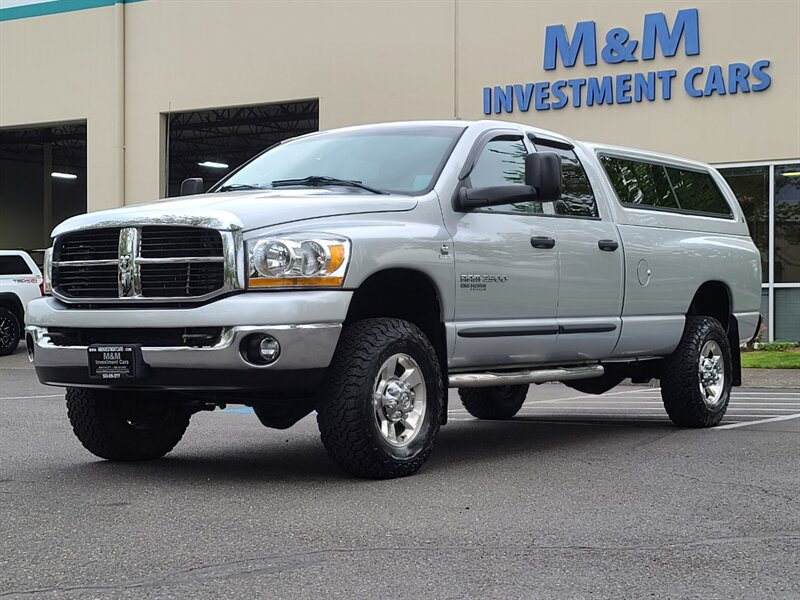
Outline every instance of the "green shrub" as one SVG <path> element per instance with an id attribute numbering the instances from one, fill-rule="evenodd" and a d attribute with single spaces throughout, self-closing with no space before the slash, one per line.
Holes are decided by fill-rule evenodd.
<path id="1" fill-rule="evenodd" d="M 793 349 L 798 346 L 795 342 L 779 341 L 767 343 L 762 343 L 758 344 L 758 351 L 781 352 Z"/>

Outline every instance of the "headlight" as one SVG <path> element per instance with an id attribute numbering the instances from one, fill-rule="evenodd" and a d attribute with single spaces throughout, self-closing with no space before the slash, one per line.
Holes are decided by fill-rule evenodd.
<path id="1" fill-rule="evenodd" d="M 248 270 L 248 288 L 305 287 L 342 287 L 350 255 L 350 241 L 345 238 L 324 234 L 288 235 L 254 239 L 247 242 Z"/>
<path id="2" fill-rule="evenodd" d="M 53 248 L 51 247 L 45 251 L 44 255 L 43 264 L 44 294 L 49 295 L 52 293 L 52 262 Z"/>

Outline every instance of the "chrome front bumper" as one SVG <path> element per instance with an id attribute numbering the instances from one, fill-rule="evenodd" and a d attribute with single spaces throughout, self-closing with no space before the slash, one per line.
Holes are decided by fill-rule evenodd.
<path id="1" fill-rule="evenodd" d="M 48 385 L 203 390 L 260 389 L 269 392 L 272 388 L 287 391 L 316 385 L 333 357 L 351 296 L 351 292 L 285 292 L 268 294 L 251 293 L 232 296 L 200 307 L 155 309 L 138 307 L 105 309 L 81 309 L 67 306 L 52 297 L 29 303 L 26 316 L 29 351 L 40 381 Z M 111 383 L 88 378 L 88 346 L 60 345 L 49 336 L 49 327 L 87 329 L 111 328 L 120 329 L 199 327 L 222 327 L 222 335 L 212 347 L 150 346 L 146 337 L 141 338 L 142 357 L 148 368 L 148 375 L 140 379 Z M 277 360 L 269 365 L 257 365 L 245 360 L 241 350 L 242 339 L 255 333 L 270 335 L 280 342 L 281 352 Z"/>

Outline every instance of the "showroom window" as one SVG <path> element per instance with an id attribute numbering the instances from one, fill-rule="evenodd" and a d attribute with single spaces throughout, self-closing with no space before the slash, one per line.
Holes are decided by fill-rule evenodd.
<path id="1" fill-rule="evenodd" d="M 761 253 L 762 281 L 766 284 L 769 280 L 769 218 L 770 166 L 754 166 L 726 169 L 719 169 L 732 189 L 745 215 L 751 236 Z"/>
<path id="2" fill-rule="evenodd" d="M 792 161 L 769 164 L 755 164 L 720 166 L 719 170 L 733 190 L 745 214 L 751 236 L 761 253 L 763 290 L 762 314 L 768 327 L 765 341 L 782 340 L 800 341 L 800 162 Z"/>
<path id="3" fill-rule="evenodd" d="M 22 249 L 32 254 L 35 261 L 41 264 L 44 250 L 50 243 L 50 234 L 54 226 L 72 216 L 87 212 L 87 122 L 82 121 L 0 128 L 0 249 Z"/>
<path id="4" fill-rule="evenodd" d="M 287 139 L 319 130 L 319 99 L 304 100 L 245 106 L 227 107 L 167 113 L 162 115 L 165 132 L 164 147 L 164 178 L 162 194 L 166 196 L 178 196 L 182 180 L 188 178 L 203 178 L 205 191 L 223 177 L 266 148 Z"/>
<path id="5" fill-rule="evenodd" d="M 774 166 L 774 201 L 775 239 L 774 262 L 776 283 L 800 283 L 800 163 L 795 164 Z"/>

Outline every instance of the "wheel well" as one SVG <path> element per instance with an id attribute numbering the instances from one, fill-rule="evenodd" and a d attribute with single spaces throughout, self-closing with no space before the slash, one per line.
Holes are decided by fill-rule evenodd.
<path id="1" fill-rule="evenodd" d="M 732 363 L 733 386 L 741 386 L 741 359 L 740 355 L 738 322 L 732 314 L 732 303 L 730 291 L 726 284 L 717 281 L 709 281 L 700 286 L 696 293 L 688 310 L 687 315 L 712 317 L 718 320 L 727 333 L 731 351 Z"/>
<path id="2" fill-rule="evenodd" d="M 700 286 L 694 296 L 687 312 L 688 315 L 699 316 L 708 316 L 717 319 L 727 331 L 729 325 L 732 311 L 730 291 L 726 285 L 718 281 L 709 281 Z"/>
<path id="3" fill-rule="evenodd" d="M 424 332 L 434 347 L 443 372 L 446 370 L 446 342 L 439 295 L 431 280 L 425 275 L 417 271 L 406 269 L 391 269 L 376 273 L 367 278 L 354 293 L 345 322 L 346 325 L 365 318 L 384 317 L 391 317 L 403 319 L 413 323 Z"/>
<path id="4" fill-rule="evenodd" d="M 20 300 L 14 293 L 4 293 L 0 295 L 0 308 L 5 308 L 10 310 L 17 318 L 21 326 L 24 327 L 24 310 Z"/>

